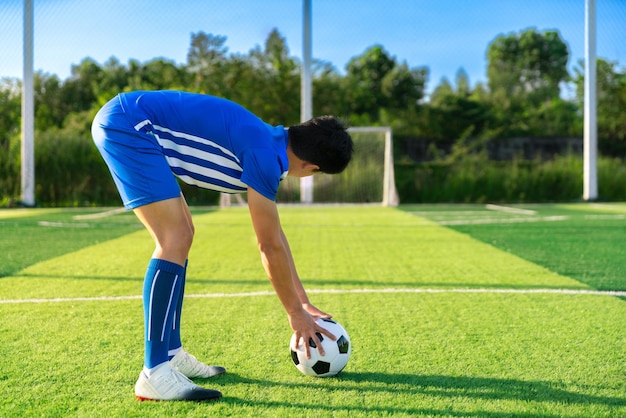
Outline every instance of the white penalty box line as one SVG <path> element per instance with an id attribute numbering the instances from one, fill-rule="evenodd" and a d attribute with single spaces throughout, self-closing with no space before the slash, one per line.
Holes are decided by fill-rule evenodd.
<path id="1" fill-rule="evenodd" d="M 531 223 L 544 222 L 553 222 L 566 221 L 573 218 L 568 215 L 539 216 L 538 211 L 527 209 L 489 204 L 484 205 L 485 211 L 453 211 L 441 212 L 450 217 L 455 219 L 432 220 L 439 225 L 448 226 L 494 224 Z M 626 214 L 585 214 L 582 218 L 586 220 L 622 220 L 626 219 Z M 503 215 L 494 217 L 488 217 L 476 216 L 491 212 L 498 212 Z M 411 212 L 421 216 L 427 216 L 438 212 Z M 457 215 L 456 219 L 453 215 Z"/>
<path id="2" fill-rule="evenodd" d="M 507 206 L 503 206 L 491 204 L 488 204 L 484 207 L 489 210 L 515 214 L 532 216 L 537 214 L 537 211 Z"/>
<path id="3" fill-rule="evenodd" d="M 587 289 L 541 288 L 526 289 L 498 288 L 384 288 L 380 289 L 311 289 L 306 292 L 310 294 L 401 294 L 441 294 L 445 293 L 468 294 L 546 294 L 603 296 L 620 297 L 626 297 L 626 291 L 607 291 Z M 41 298 L 0 300 L 0 305 L 19 304 L 60 303 L 135 300 L 143 299 L 141 295 L 116 296 L 79 297 L 69 298 Z M 197 299 L 254 297 L 275 295 L 274 291 L 259 291 L 255 292 L 225 293 L 190 294 L 184 297 Z"/>

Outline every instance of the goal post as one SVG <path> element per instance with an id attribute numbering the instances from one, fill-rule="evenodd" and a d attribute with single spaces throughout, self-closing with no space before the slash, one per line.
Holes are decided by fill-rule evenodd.
<path id="1" fill-rule="evenodd" d="M 393 151 L 393 142 L 392 127 L 353 127 L 348 129 L 351 134 L 366 133 L 382 133 L 384 136 L 383 167 L 383 183 L 382 206 L 396 206 L 399 204 L 399 200 L 395 183 L 395 177 Z M 355 142 L 355 146 L 358 153 L 358 146 Z"/>
<path id="2" fill-rule="evenodd" d="M 395 181 L 393 151 L 393 140 L 392 127 L 352 127 L 347 129 L 354 141 L 354 151 L 352 160 L 344 172 L 335 175 L 319 174 L 312 177 L 312 204 L 380 204 L 384 206 L 397 206 L 399 202 Z M 278 192 L 277 203 L 300 203 L 303 191 L 301 183 L 296 179 L 289 177 L 282 182 Z"/>

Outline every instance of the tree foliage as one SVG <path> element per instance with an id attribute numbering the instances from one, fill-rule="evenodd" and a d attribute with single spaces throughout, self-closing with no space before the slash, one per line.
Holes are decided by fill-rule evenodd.
<path id="1" fill-rule="evenodd" d="M 568 79 L 567 65 L 569 54 L 567 46 L 557 32 L 551 31 L 540 33 L 533 29 L 529 29 L 518 34 L 500 35 L 489 45 L 487 53 L 489 63 L 488 70 L 489 86 L 492 91 L 503 90 L 507 95 L 530 101 L 534 104 L 547 100 L 558 98 L 560 91 L 560 83 Z"/>
<path id="2" fill-rule="evenodd" d="M 491 106 L 496 125 L 500 127 L 499 132 L 501 136 L 543 136 L 579 134 L 561 122 L 559 129 L 555 129 L 558 124 L 553 123 L 554 118 L 560 121 L 570 121 L 576 117 L 576 109 L 564 104 L 560 96 L 561 85 L 570 79 L 567 69 L 569 54 L 567 46 L 556 31 L 539 32 L 532 28 L 521 32 L 498 36 L 488 47 L 487 53 L 488 61 L 487 72 Z"/>
<path id="3" fill-rule="evenodd" d="M 597 92 L 597 114 L 598 136 L 600 140 L 601 149 L 611 154 L 622 155 L 626 152 L 626 68 L 619 71 L 617 63 L 599 59 L 596 66 L 597 74 L 596 78 Z M 584 63 L 580 62 L 575 71 L 575 81 L 577 88 L 577 99 L 581 109 L 584 101 Z"/>

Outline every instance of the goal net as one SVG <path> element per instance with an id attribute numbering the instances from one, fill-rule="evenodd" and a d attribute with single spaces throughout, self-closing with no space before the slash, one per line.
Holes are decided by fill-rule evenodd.
<path id="1" fill-rule="evenodd" d="M 352 160 L 344 172 L 336 175 L 320 174 L 304 179 L 288 177 L 281 182 L 276 201 L 280 203 L 320 203 L 381 204 L 387 206 L 397 206 L 398 202 L 393 165 L 392 136 L 392 129 L 388 127 L 355 127 L 348 130 L 354 142 L 354 151 Z M 222 195 L 220 206 L 235 205 L 245 203 L 240 196 Z"/>

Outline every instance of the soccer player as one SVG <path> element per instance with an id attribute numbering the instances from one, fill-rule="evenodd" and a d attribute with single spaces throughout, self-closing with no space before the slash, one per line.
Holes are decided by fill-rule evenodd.
<path id="1" fill-rule="evenodd" d="M 317 317 L 331 317 L 310 302 L 297 273 L 287 239 L 281 227 L 275 199 L 279 184 L 286 176 L 305 177 L 320 172 L 334 174 L 343 171 L 351 159 L 353 143 L 343 124 L 332 116 L 319 117 L 291 127 L 271 126 L 238 104 L 219 97 L 176 91 L 137 91 L 117 95 L 99 110 L 92 125 L 93 139 L 108 166 L 126 208 L 132 210 L 151 234 L 156 247 L 146 269 L 143 291 L 145 352 L 144 367 L 135 385 L 135 396 L 142 400 L 178 400 L 205 401 L 221 398 L 221 392 L 196 385 L 190 379 L 197 377 L 208 378 L 226 373 L 223 367 L 206 365 L 183 349 L 180 334 L 181 316 L 188 256 L 194 234 L 194 228 L 190 212 L 176 178 L 199 187 L 226 193 L 247 192 L 249 210 L 264 268 L 279 299 L 285 308 L 291 327 L 309 354 L 309 340 L 321 347 L 317 333 L 334 336 L 314 322 Z"/>

